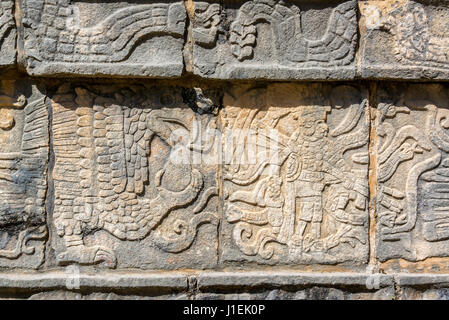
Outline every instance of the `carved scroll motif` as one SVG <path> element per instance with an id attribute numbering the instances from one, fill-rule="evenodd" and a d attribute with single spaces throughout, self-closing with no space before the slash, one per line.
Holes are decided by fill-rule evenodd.
<path id="1" fill-rule="evenodd" d="M 2 142 L 2 150 L 0 154 L 0 265 L 4 267 L 13 267 L 36 268 L 43 262 L 43 246 L 47 237 L 45 198 L 47 189 L 46 175 L 48 151 L 48 114 L 43 99 L 40 94 L 34 92 L 31 97 L 27 98 L 22 94 L 0 95 L 0 138 Z M 2 81 L 4 91 L 11 93 L 30 86 L 8 83 L 11 87 L 7 89 L 6 81 Z M 32 90 L 37 91 L 33 86 Z"/>
<path id="2" fill-rule="evenodd" d="M 440 107 L 444 93 L 440 92 L 437 86 L 427 88 L 423 87 L 420 93 L 425 99 L 413 98 L 403 98 L 411 95 L 411 91 L 406 92 L 397 102 L 382 102 L 378 109 L 378 118 L 377 133 L 380 138 L 378 146 L 378 167 L 377 171 L 378 183 L 377 200 L 379 243 L 378 255 L 383 260 L 394 258 L 403 258 L 413 261 L 433 256 L 447 256 L 443 249 L 448 247 L 445 241 L 449 239 L 447 211 L 448 203 L 446 194 L 448 181 L 446 176 L 448 169 L 449 136 L 446 131 L 448 127 L 447 120 L 449 115 L 445 109 Z M 439 101 L 438 106 L 426 96 L 431 91 L 435 101 Z"/>
<path id="3" fill-rule="evenodd" d="M 330 107 L 311 105 L 283 108 L 271 107 L 263 110 L 230 107 L 223 118 L 226 125 L 224 133 L 225 153 L 232 155 L 225 166 L 224 174 L 226 203 L 225 212 L 227 221 L 232 227 L 232 240 L 245 256 L 257 256 L 266 261 L 278 261 L 282 263 L 333 263 L 351 260 L 355 261 L 364 259 L 363 255 L 349 257 L 347 248 L 359 248 L 359 253 L 364 253 L 363 247 L 367 245 L 367 207 L 368 191 L 366 166 L 368 162 L 366 149 L 369 131 L 367 104 L 363 102 L 345 108 L 338 114 L 339 126 L 335 127 L 335 112 Z M 347 90 L 348 97 L 356 97 L 353 87 L 335 89 Z M 328 118 L 332 118 L 332 128 L 328 122 Z M 251 160 L 248 164 L 244 159 Z"/>
<path id="4" fill-rule="evenodd" d="M 449 68 L 449 37 L 438 27 L 431 27 L 431 20 L 426 11 L 424 6 L 418 2 L 408 0 L 405 4 L 400 6 L 389 12 L 387 16 L 381 18 L 378 24 L 376 24 L 376 28 L 385 29 L 394 36 L 394 52 L 398 60 L 405 63 L 419 65 L 423 64 L 436 67 Z M 446 10 L 446 16 L 449 11 Z"/>
<path id="5" fill-rule="evenodd" d="M 164 143 L 169 149 L 174 147 L 173 132 L 178 129 L 191 133 L 195 125 L 196 115 L 189 109 L 176 108 L 180 95 L 133 99 L 126 90 L 117 92 L 113 97 L 104 96 L 77 87 L 74 92 L 54 96 L 54 117 L 53 126 L 56 160 L 54 175 L 56 192 L 55 225 L 57 234 L 64 240 L 65 251 L 58 253 L 58 261 L 62 264 L 72 263 L 89 264 L 104 262 L 110 267 L 115 267 L 117 259 L 113 249 L 103 245 L 85 245 L 83 234 L 103 229 L 121 241 L 141 241 L 151 235 L 151 243 L 166 252 L 178 253 L 187 250 L 194 241 L 199 227 L 204 224 L 218 225 L 217 213 L 204 210 L 211 198 L 217 195 L 216 187 L 207 186 L 202 173 L 188 164 L 171 167 L 169 161 L 157 172 L 152 171 L 149 157 L 159 157 L 157 153 L 153 155 L 151 145 L 156 138 Z M 179 190 L 179 181 L 170 186 L 163 185 L 167 175 L 172 177 L 174 168 L 190 181 Z M 160 226 L 172 213 L 186 208 L 189 216 L 179 216 L 169 230 Z M 171 108 L 157 108 L 168 104 Z"/>
<path id="6" fill-rule="evenodd" d="M 326 21 L 308 20 L 310 7 L 303 7 L 301 2 L 270 0 L 243 1 L 237 8 L 224 3 L 195 2 L 195 17 L 193 27 L 193 38 L 195 45 L 193 52 L 195 72 L 203 76 L 229 79 L 238 78 L 299 79 L 314 78 L 320 75 L 327 74 L 329 70 L 334 69 L 330 77 L 353 77 L 353 68 L 357 38 L 357 30 L 356 1 L 345 1 L 335 5 L 327 12 Z M 318 26 L 320 30 L 312 30 L 308 28 L 307 23 Z M 340 67 L 339 72 L 335 70 L 336 65 Z M 323 22 L 326 27 L 321 28 Z"/>
<path id="7" fill-rule="evenodd" d="M 24 39 L 26 67 L 30 73 L 46 74 L 69 73 L 93 74 L 98 73 L 124 75 L 172 76 L 182 71 L 182 49 L 186 15 L 183 2 L 161 3 L 146 3 L 120 4 L 110 9 L 111 4 L 105 4 L 63 0 L 54 1 L 44 0 L 21 0 L 23 14 L 21 23 L 24 28 Z M 146 55 L 144 60 L 135 55 Z M 109 13 L 104 17 L 101 12 Z"/>

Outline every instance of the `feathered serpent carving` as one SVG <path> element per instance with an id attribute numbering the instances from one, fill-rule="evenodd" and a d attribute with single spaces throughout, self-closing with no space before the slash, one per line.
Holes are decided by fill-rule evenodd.
<path id="1" fill-rule="evenodd" d="M 353 62 L 357 38 L 356 1 L 349 1 L 339 5 L 333 10 L 328 22 L 326 32 L 320 39 L 310 40 L 303 32 L 301 26 L 301 10 L 294 5 L 287 6 L 282 1 L 268 0 L 256 0 L 245 3 L 240 9 L 236 20 L 232 23 L 230 40 L 233 55 L 240 61 L 252 58 L 257 40 L 257 31 L 256 24 L 260 22 L 271 23 L 278 57 L 282 60 L 297 63 L 307 63 L 311 65 L 323 63 L 338 65 L 346 65 Z"/>

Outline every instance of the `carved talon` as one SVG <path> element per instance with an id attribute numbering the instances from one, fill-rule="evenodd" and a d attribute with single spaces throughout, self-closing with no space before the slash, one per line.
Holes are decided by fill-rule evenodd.
<path id="1" fill-rule="evenodd" d="M 165 169 L 162 169 L 158 171 L 155 176 L 155 181 L 156 187 L 160 187 L 161 186 L 162 178 L 163 174 L 165 173 Z"/>
<path id="2" fill-rule="evenodd" d="M 17 99 L 17 102 L 15 103 L 14 104 L 15 107 L 19 107 L 20 108 L 25 106 L 27 101 L 25 96 L 24 95 L 20 95 Z"/>
<path id="3" fill-rule="evenodd" d="M 116 258 L 114 253 L 106 247 L 98 246 L 86 247 L 88 246 L 77 246 L 73 247 L 69 247 L 65 252 L 60 253 L 57 257 L 57 261 L 59 265 L 64 265 L 72 263 L 87 264 L 87 265 L 101 263 L 99 262 L 104 262 L 107 267 L 111 268 L 115 268 L 116 264 Z"/>
<path id="4" fill-rule="evenodd" d="M 227 221 L 230 223 L 236 222 L 241 220 L 242 216 L 242 212 L 236 207 L 232 206 L 230 206 L 228 211 L 227 212 Z"/>

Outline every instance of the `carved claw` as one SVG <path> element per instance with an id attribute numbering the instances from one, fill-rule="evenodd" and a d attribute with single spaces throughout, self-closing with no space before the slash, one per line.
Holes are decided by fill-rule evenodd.
<path id="1" fill-rule="evenodd" d="M 13 97 L 8 96 L 4 95 L 0 95 L 0 107 L 11 107 L 20 108 L 24 107 L 27 101 L 26 102 L 26 97 L 23 95 L 20 96 L 16 99 Z"/>
<path id="2" fill-rule="evenodd" d="M 242 216 L 242 213 L 237 207 L 233 206 L 229 206 L 229 208 L 227 211 L 227 215 L 226 215 L 228 223 L 233 223 L 241 220 Z"/>
<path id="3" fill-rule="evenodd" d="M 155 177 L 155 181 L 156 187 L 160 187 L 161 186 L 162 178 L 165 172 L 165 168 L 160 170 L 156 173 Z"/>
<path id="4" fill-rule="evenodd" d="M 57 261 L 59 265 L 66 265 L 72 263 L 78 263 L 82 265 L 91 265 L 100 263 L 104 262 L 107 267 L 111 268 L 115 268 L 116 264 L 116 258 L 114 253 L 109 249 L 105 247 L 101 246 L 95 246 L 89 247 L 82 245 L 70 247 L 64 252 L 60 253 L 57 257 Z"/>
<path id="5" fill-rule="evenodd" d="M 27 102 L 26 97 L 24 95 L 20 95 L 17 99 L 17 101 L 12 105 L 15 107 L 20 108 L 25 106 Z"/>

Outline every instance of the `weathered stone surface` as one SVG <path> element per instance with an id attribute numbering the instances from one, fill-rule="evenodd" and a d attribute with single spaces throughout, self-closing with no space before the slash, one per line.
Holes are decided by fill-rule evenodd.
<path id="1" fill-rule="evenodd" d="M 186 18 L 183 1 L 168 1 L 160 2 L 140 0 L 136 1 L 119 1 L 93 2 L 73 0 L 21 0 L 20 4 L 22 35 L 23 49 L 21 53 L 20 61 L 30 75 L 56 75 L 98 76 L 169 77 L 181 75 L 183 69 L 182 52 Z"/>
<path id="2" fill-rule="evenodd" d="M 424 79 L 449 79 L 449 5 L 447 1 L 416 0 L 384 1 L 372 1 L 359 1 L 361 16 L 361 54 L 362 76 L 366 78 Z"/>
<path id="3" fill-rule="evenodd" d="M 75 263 L 89 265 L 104 262 L 108 267 L 129 268 L 159 268 L 166 269 L 215 267 L 217 260 L 218 192 L 216 178 L 216 162 L 208 166 L 189 157 L 207 145 L 205 132 L 216 125 L 215 115 L 210 114 L 198 115 L 183 103 L 180 88 L 176 87 L 114 86 L 94 86 L 87 88 L 67 85 L 59 88 L 52 98 L 52 129 L 55 159 L 53 174 L 55 194 L 53 218 L 54 245 L 58 264 Z"/>
<path id="4" fill-rule="evenodd" d="M 205 291 L 215 289 L 219 289 L 226 290 L 230 288 L 234 288 L 238 285 L 241 288 L 249 289 L 262 288 L 282 288 L 287 289 L 305 287 L 312 285 L 323 286 L 331 285 L 340 287 L 357 286 L 365 286 L 372 281 L 371 278 L 377 277 L 376 283 L 377 289 L 387 287 L 393 285 L 393 277 L 389 275 L 360 273 L 301 273 L 293 271 L 282 271 L 278 272 L 264 271 L 244 271 L 240 272 L 204 272 L 198 275 L 198 289 Z"/>
<path id="5" fill-rule="evenodd" d="M 37 268 L 43 263 L 44 255 L 44 241 L 47 237 L 45 200 L 46 196 L 46 179 L 48 148 L 48 115 L 43 96 L 37 87 L 25 82 L 2 80 L 0 87 L 0 143 L 1 147 L 0 158 L 0 267 L 20 268 Z"/>
<path id="6" fill-rule="evenodd" d="M 15 64 L 16 51 L 15 53 L 16 47 L 15 41 L 16 39 L 16 31 L 13 13 L 14 0 L 4 0 L 0 2 L 0 66 L 9 66 Z"/>
<path id="7" fill-rule="evenodd" d="M 206 77 L 224 79 L 349 79 L 355 78 L 355 54 L 357 43 L 357 32 L 356 1 L 299 1 L 254 0 L 250 1 L 224 1 L 194 2 L 194 15 L 192 35 L 194 44 L 193 53 L 193 61 L 194 73 Z"/>
<path id="8" fill-rule="evenodd" d="M 251 271 L 249 272 L 205 272 L 198 275 L 198 293 L 193 297 L 200 300 L 245 300 L 249 299 L 278 300 L 344 300 L 375 299 L 390 300 L 395 298 L 395 293 L 392 276 L 379 274 L 341 273 L 307 273 L 289 272 Z"/>
<path id="9" fill-rule="evenodd" d="M 71 269 L 67 269 L 63 271 L 43 272 L 31 272 L 19 274 L 4 273 L 0 274 L 0 290 L 11 288 L 22 289 L 29 289 L 50 290 L 65 289 L 72 285 L 72 289 L 89 289 L 93 290 L 105 287 L 114 288 L 117 290 L 142 289 L 156 289 L 160 290 L 169 289 L 182 291 L 187 290 L 188 282 L 186 274 L 174 272 L 168 273 L 161 272 L 155 273 L 147 273 L 143 272 L 137 273 L 129 272 L 125 273 L 115 272 L 103 272 L 100 274 L 76 273 Z"/>
<path id="10" fill-rule="evenodd" d="M 271 271 L 182 272 L 120 272 L 82 273 L 76 274 L 66 272 L 31 272 L 19 274 L 7 273 L 0 273 L 0 299 L 21 297 L 36 300 L 59 300 L 63 299 L 74 300 L 110 300 L 171 299 L 194 300 L 249 300 L 256 299 L 277 300 L 281 299 L 308 300 L 366 300 L 433 299 L 448 300 L 449 281 L 447 274 L 416 274 L 394 273 L 389 275 L 361 273 L 303 273 L 292 271 L 275 272 Z"/>
<path id="11" fill-rule="evenodd" d="M 396 297 L 392 276 L 377 274 L 343 273 L 307 273 L 289 272 L 252 271 L 248 272 L 219 272 L 201 273 L 198 277 L 198 293 L 195 294 L 194 299 L 203 300 L 250 300 L 254 299 L 273 300 L 346 300 L 373 299 L 390 300 Z"/>
<path id="12" fill-rule="evenodd" d="M 448 257 L 449 231 L 447 224 L 449 217 L 447 211 L 449 203 L 448 192 L 449 178 L 449 136 L 447 132 L 448 109 L 449 105 L 448 87 L 441 85 L 415 85 L 398 84 L 379 87 L 376 126 L 377 190 L 376 201 L 377 223 L 377 256 L 382 261 L 394 258 L 401 258 L 412 261 L 422 260 L 431 257 Z"/>
<path id="13" fill-rule="evenodd" d="M 414 288 L 406 287 L 401 289 L 400 300 L 449 300 L 449 288 Z"/>
<path id="14" fill-rule="evenodd" d="M 449 10 L 449 2 L 445 0 L 95 0 L 0 0 L 0 298 L 68 299 L 449 299 L 449 83 Z"/>
<path id="15" fill-rule="evenodd" d="M 407 300 L 449 300 L 449 279 L 447 275 L 443 274 L 428 274 L 424 276 L 420 274 L 398 274 L 396 278 L 397 283 L 400 288 L 400 299 Z"/>
<path id="16" fill-rule="evenodd" d="M 265 88 L 241 86 L 225 96 L 221 120 L 223 127 L 223 173 L 224 219 L 222 231 L 222 259 L 226 262 L 252 261 L 261 264 L 332 264 L 345 263 L 354 265 L 366 263 L 368 258 L 368 159 L 369 115 L 365 94 L 356 87 L 346 85 L 336 86 L 320 84 L 304 85 L 273 84 Z"/>
<path id="17" fill-rule="evenodd" d="M 13 288 L 22 298 L 37 299 L 67 299 L 71 300 L 92 299 L 169 299 L 210 300 L 265 299 L 269 300 L 284 299 L 325 299 L 329 300 L 352 299 L 393 299 L 397 297 L 394 287 L 393 276 L 389 275 L 360 273 L 326 273 L 272 272 L 263 271 L 249 272 L 197 272 L 193 273 L 163 272 L 152 273 L 142 272 L 137 273 L 129 272 L 105 272 L 94 274 L 78 273 L 76 279 L 72 273 L 62 272 L 49 272 L 31 273 L 19 275 L 11 274 L 0 274 L 0 293 L 3 298 L 14 295 L 8 290 Z"/>
<path id="18" fill-rule="evenodd" d="M 176 293 L 170 294 L 157 294 L 153 295 L 131 294 L 119 294 L 111 292 L 107 293 L 101 292 L 96 292 L 84 294 L 70 291 L 58 290 L 59 291 L 54 291 L 37 293 L 32 295 L 27 299 L 32 300 L 98 300 L 188 300 L 189 296 L 185 293 L 177 294 Z"/>
<path id="19" fill-rule="evenodd" d="M 372 291 L 367 290 L 365 291 L 354 292 L 349 290 L 335 288 L 333 284 L 331 287 L 327 287 L 313 286 L 309 288 L 299 289 L 290 291 L 282 289 L 264 290 L 248 293 L 236 293 L 233 289 L 231 293 L 200 293 L 194 296 L 194 300 L 296 300 L 377 300 L 395 300 L 395 294 L 393 286 Z"/>

